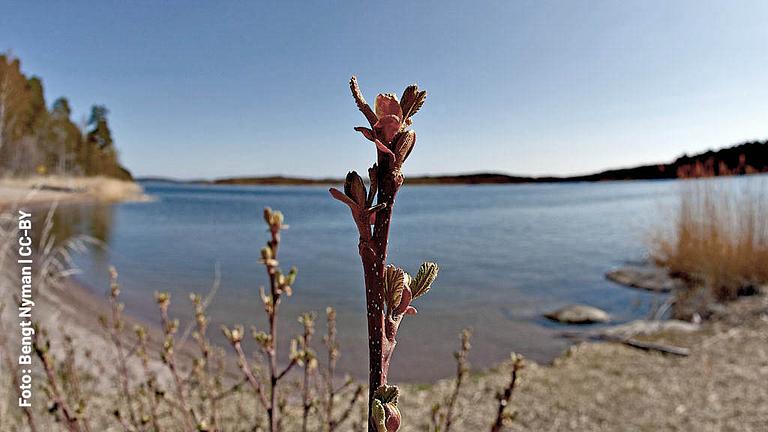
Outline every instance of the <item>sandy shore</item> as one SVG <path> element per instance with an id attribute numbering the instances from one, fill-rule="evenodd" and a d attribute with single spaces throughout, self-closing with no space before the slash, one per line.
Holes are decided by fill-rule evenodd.
<path id="1" fill-rule="evenodd" d="M 699 331 L 688 333 L 665 332 L 646 337 L 654 341 L 690 348 L 689 357 L 675 357 L 634 349 L 618 343 L 583 343 L 575 346 L 550 367 L 529 363 L 522 372 L 520 385 L 514 394 L 509 408 L 517 414 L 508 431 L 765 431 L 768 419 L 768 296 L 753 296 L 732 303 L 711 321 L 704 323 Z M 509 366 L 503 365 L 494 370 L 474 375 L 463 390 L 458 406 L 459 419 L 455 431 L 487 431 L 495 410 L 494 395 L 509 379 Z M 402 399 L 402 411 L 407 417 L 405 431 L 418 431 L 429 417 L 432 404 L 445 398 L 453 386 L 453 380 L 445 380 L 427 388 L 405 390 Z"/>
<path id="2" fill-rule="evenodd" d="M 106 202 L 135 201 L 144 201 L 148 199 L 140 185 L 136 183 L 124 181 L 103 177 L 63 177 L 49 176 L 47 177 L 33 177 L 21 179 L 10 178 L 0 179 L 0 209 L 11 208 L 20 204 L 31 205 L 42 205 L 53 202 L 66 203 L 89 202 L 97 201 Z"/>

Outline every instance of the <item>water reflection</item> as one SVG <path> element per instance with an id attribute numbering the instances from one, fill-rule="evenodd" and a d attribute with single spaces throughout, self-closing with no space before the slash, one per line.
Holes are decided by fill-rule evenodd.
<path id="1" fill-rule="evenodd" d="M 107 247 L 111 243 L 114 226 L 115 208 L 112 204 L 96 203 L 92 204 L 63 204 L 48 208 L 42 208 L 33 212 L 33 238 L 42 241 L 45 237 L 53 239 L 54 246 L 62 246 L 76 238 L 83 239 L 93 247 L 89 248 L 88 255 L 92 258 L 103 262 L 108 256 Z"/>

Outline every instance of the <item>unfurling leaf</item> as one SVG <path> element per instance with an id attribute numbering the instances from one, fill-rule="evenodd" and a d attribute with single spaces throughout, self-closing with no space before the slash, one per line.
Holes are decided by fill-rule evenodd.
<path id="1" fill-rule="evenodd" d="M 385 201 L 384 203 L 380 203 L 367 209 L 367 211 L 373 215 L 377 212 L 385 208 L 386 208 L 387 203 Z"/>
<path id="2" fill-rule="evenodd" d="M 395 386 L 390 386 L 385 384 L 379 387 L 374 393 L 374 398 L 372 406 L 372 415 L 378 432 L 395 432 L 399 429 L 401 422 L 401 415 L 398 404 L 399 389 Z"/>
<path id="3" fill-rule="evenodd" d="M 314 333 L 314 323 L 316 316 L 314 312 L 307 312 L 300 314 L 298 318 L 298 322 L 303 326 L 308 333 Z"/>
<path id="4" fill-rule="evenodd" d="M 393 403 L 397 404 L 399 395 L 399 390 L 397 386 L 391 385 L 381 385 L 374 393 L 374 398 L 379 400 L 385 403 Z"/>
<path id="5" fill-rule="evenodd" d="M 377 173 L 378 167 L 375 162 L 368 170 L 369 181 L 370 181 L 369 185 L 369 189 L 368 196 L 366 201 L 366 205 L 370 207 L 373 203 L 377 190 Z"/>
<path id="6" fill-rule="evenodd" d="M 269 207 L 265 207 L 263 213 L 264 218 L 266 223 L 274 230 L 279 230 L 282 226 L 284 221 L 284 217 L 282 212 L 273 210 Z"/>
<path id="7" fill-rule="evenodd" d="M 403 290 L 410 285 L 411 281 L 410 275 L 409 275 L 402 269 L 390 264 L 386 266 L 384 277 L 384 290 L 385 300 L 389 311 L 395 311 L 398 307 L 402 299 Z"/>
<path id="8" fill-rule="evenodd" d="M 386 415 L 384 407 L 382 403 L 378 400 L 374 399 L 371 405 L 371 414 L 373 419 L 376 426 L 377 432 L 387 432 L 386 425 Z"/>
<path id="9" fill-rule="evenodd" d="M 362 179 L 355 171 L 352 171 L 347 174 L 344 187 L 344 193 L 356 203 L 359 207 L 365 206 L 367 192 Z"/>
<path id="10" fill-rule="evenodd" d="M 273 259 L 273 255 L 272 248 L 267 246 L 261 249 L 261 254 L 262 260 L 266 262 L 267 261 Z"/>
<path id="11" fill-rule="evenodd" d="M 281 211 L 273 211 L 272 216 L 271 223 L 270 225 L 278 227 L 281 227 L 284 221 L 284 217 Z"/>
<path id="12" fill-rule="evenodd" d="M 411 285 L 410 286 L 414 300 L 428 292 L 436 278 L 440 267 L 435 262 L 424 262 L 420 267 L 418 272 Z"/>
<path id="13" fill-rule="evenodd" d="M 287 277 L 286 278 L 286 284 L 289 285 L 293 285 L 295 282 L 297 274 L 297 269 L 294 265 L 289 271 L 289 273 Z"/>
<path id="14" fill-rule="evenodd" d="M 233 344 L 238 343 L 241 341 L 244 334 L 243 326 L 239 325 L 235 325 L 232 329 L 222 326 L 222 330 L 226 338 Z"/>
<path id="15" fill-rule="evenodd" d="M 271 338 L 268 334 L 263 331 L 256 330 L 255 328 L 252 328 L 252 336 L 257 343 L 263 347 L 268 347 L 271 342 Z"/>
<path id="16" fill-rule="evenodd" d="M 359 210 L 359 206 L 350 198 L 342 192 L 335 188 L 330 188 L 329 191 L 332 196 L 336 199 L 346 204 L 354 211 Z"/>
<path id="17" fill-rule="evenodd" d="M 378 139 L 374 141 L 377 148 L 377 150 L 388 155 L 394 160 L 395 156 L 393 152 L 379 140 Z"/>
<path id="18" fill-rule="evenodd" d="M 415 131 L 409 130 L 399 134 L 396 140 L 394 148 L 394 153 L 395 153 L 397 162 L 401 164 L 405 161 L 411 152 L 415 144 L 416 139 L 416 135 Z"/>
<path id="19" fill-rule="evenodd" d="M 157 303 L 161 306 L 167 306 L 170 302 L 170 293 L 166 292 L 155 292 L 155 299 Z"/>
<path id="20" fill-rule="evenodd" d="M 420 109 L 424 102 L 427 94 L 427 91 L 419 91 L 417 85 L 410 85 L 404 91 L 400 103 L 403 116 L 403 120 L 410 118 Z"/>
<path id="21" fill-rule="evenodd" d="M 396 134 L 401 130 L 401 119 L 395 115 L 387 115 L 380 118 L 374 126 L 374 130 L 376 137 L 381 139 L 383 143 L 387 145 L 391 143 Z"/>
<path id="22" fill-rule="evenodd" d="M 364 98 L 358 84 L 355 76 L 352 76 L 349 83 L 352 94 L 358 108 L 364 115 L 369 122 L 372 127 L 376 123 L 378 119 L 376 115 L 367 103 Z"/>
<path id="23" fill-rule="evenodd" d="M 380 122 L 385 116 L 396 116 L 399 124 L 402 121 L 403 117 L 403 112 L 395 94 L 379 94 L 376 99 L 375 104 L 375 113 Z"/>
<path id="24" fill-rule="evenodd" d="M 412 295 L 411 291 L 408 286 L 404 286 L 402 291 L 401 298 L 396 309 L 393 311 L 393 315 L 398 316 L 396 315 L 401 315 L 407 312 L 409 308 L 414 310 L 410 305 L 412 299 Z"/>
<path id="25" fill-rule="evenodd" d="M 386 432 L 397 432 L 401 424 L 401 413 L 397 405 L 392 403 L 383 404 L 384 406 L 386 417 Z"/>
<path id="26" fill-rule="evenodd" d="M 366 139 L 370 140 L 371 141 L 375 141 L 375 138 L 372 130 L 364 127 L 355 127 L 354 130 L 362 133 Z"/>

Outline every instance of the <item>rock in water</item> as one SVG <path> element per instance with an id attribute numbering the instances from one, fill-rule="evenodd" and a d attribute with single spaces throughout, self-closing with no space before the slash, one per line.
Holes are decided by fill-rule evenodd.
<path id="1" fill-rule="evenodd" d="M 621 285 L 655 292 L 666 293 L 682 287 L 684 283 L 681 280 L 670 277 L 664 269 L 650 267 L 624 267 L 613 270 L 606 273 L 606 278 L 611 281 Z"/>
<path id="2" fill-rule="evenodd" d="M 570 305 L 544 315 L 547 318 L 554 321 L 571 324 L 578 324 L 601 323 L 609 321 L 610 317 L 608 313 L 600 309 L 591 306 L 581 305 Z"/>

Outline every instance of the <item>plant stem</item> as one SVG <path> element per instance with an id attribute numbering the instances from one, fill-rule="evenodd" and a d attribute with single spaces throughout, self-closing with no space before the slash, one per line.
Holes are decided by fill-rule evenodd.
<path id="1" fill-rule="evenodd" d="M 270 432 L 279 432 L 278 419 L 277 386 L 279 378 L 277 368 L 277 318 L 280 301 L 280 294 L 276 279 L 277 265 L 267 263 L 266 266 L 270 281 L 270 289 L 272 301 L 272 306 L 269 311 L 268 315 L 270 332 L 270 344 L 267 351 L 269 359 L 270 381 L 270 396 L 268 410 L 267 408 L 270 428 Z M 280 240 L 279 228 L 271 227 L 270 230 L 272 238 L 269 243 L 275 262 L 277 259 Z"/>
<path id="2" fill-rule="evenodd" d="M 491 428 L 491 432 L 500 432 L 504 422 L 508 417 L 505 413 L 505 410 L 508 405 L 517 383 L 518 377 L 518 373 L 523 366 L 522 360 L 518 355 L 513 355 L 510 380 L 503 392 L 497 396 L 498 400 L 497 415 L 494 423 Z"/>
<path id="3" fill-rule="evenodd" d="M 327 432 L 332 432 L 335 428 L 335 423 L 333 417 L 333 411 L 335 395 L 334 388 L 334 379 L 336 363 L 338 356 L 338 348 L 336 340 L 336 311 L 329 307 L 326 311 L 327 319 L 327 336 L 324 338 L 328 353 L 326 379 L 327 400 L 326 405 L 326 424 Z"/>
<path id="4" fill-rule="evenodd" d="M 390 165 L 390 159 L 385 155 L 379 155 L 378 161 L 377 186 L 377 204 L 387 204 L 384 208 L 377 212 L 374 226 L 373 235 L 368 246 L 373 253 L 364 252 L 363 245 L 363 239 L 361 237 L 361 256 L 365 273 L 367 315 L 368 319 L 369 351 L 369 419 L 371 419 L 370 410 L 376 389 L 387 383 L 387 379 L 390 360 L 396 344 L 395 336 L 399 322 L 392 322 L 386 318 L 384 292 L 384 270 L 386 262 L 389 233 L 393 206 L 396 194 L 402 182 L 402 175 L 393 171 Z M 376 432 L 375 425 L 369 420 L 369 432 Z"/>
<path id="5" fill-rule="evenodd" d="M 84 426 L 79 423 L 78 419 L 63 396 L 61 391 L 57 382 L 57 375 L 53 361 L 48 351 L 48 343 L 39 341 L 38 332 L 35 332 L 34 340 L 34 349 L 43 366 L 50 390 L 50 395 L 59 418 L 69 432 L 89 432 Z"/>
<path id="6" fill-rule="evenodd" d="M 310 383 L 311 373 L 310 359 L 305 359 L 304 364 L 302 387 L 302 406 L 303 410 L 302 415 L 302 431 L 307 432 L 308 428 L 308 420 L 312 404 Z M 312 329 L 305 323 L 304 332 L 302 336 L 302 350 L 308 350 L 311 342 Z"/>
<path id="7" fill-rule="evenodd" d="M 468 372 L 468 363 L 467 358 L 470 348 L 470 342 L 471 332 L 468 328 L 461 331 L 460 339 L 461 340 L 460 349 L 454 353 L 457 362 L 456 379 L 454 389 L 448 401 L 444 432 L 450 432 L 453 423 L 454 411 L 463 382 Z"/>

